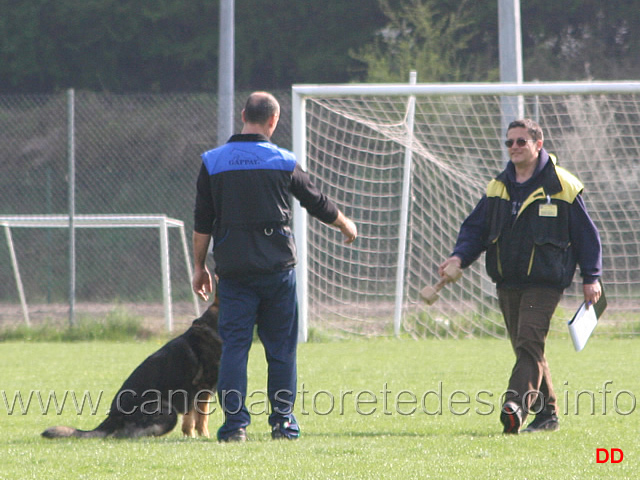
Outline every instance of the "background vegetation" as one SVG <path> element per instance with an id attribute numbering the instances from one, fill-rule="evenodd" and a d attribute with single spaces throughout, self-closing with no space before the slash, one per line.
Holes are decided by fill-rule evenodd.
<path id="1" fill-rule="evenodd" d="M 417 69 L 419 81 L 495 81 L 498 74 L 498 1 L 400 0 L 326 0 L 244 0 L 235 2 L 236 89 L 242 90 L 265 89 L 287 89 L 294 83 L 332 83 L 356 81 L 407 81 L 409 70 Z M 70 88 L 115 92 L 143 92 L 212 91 L 217 87 L 219 0 L 134 0 L 31 0 L 27 2 L 0 0 L 0 93 L 47 93 Z M 521 4 L 525 80 L 627 79 L 640 77 L 640 38 L 633 33 L 640 29 L 640 2 L 636 0 L 563 0 L 530 0 Z"/>

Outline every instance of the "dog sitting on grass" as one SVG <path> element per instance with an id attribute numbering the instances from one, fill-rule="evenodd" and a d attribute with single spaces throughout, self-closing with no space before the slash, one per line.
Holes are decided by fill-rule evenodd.
<path id="1" fill-rule="evenodd" d="M 177 422 L 179 414 L 183 414 L 182 432 L 187 436 L 208 436 L 208 418 L 211 396 L 215 394 L 222 343 L 217 331 L 218 315 L 217 296 L 213 304 L 182 334 L 169 342 L 142 362 L 125 381 L 114 398 L 107 418 L 93 430 L 85 431 L 65 426 L 50 427 L 41 434 L 44 438 L 78 437 L 83 438 L 128 438 L 148 436 L 160 436 L 172 431 Z"/>

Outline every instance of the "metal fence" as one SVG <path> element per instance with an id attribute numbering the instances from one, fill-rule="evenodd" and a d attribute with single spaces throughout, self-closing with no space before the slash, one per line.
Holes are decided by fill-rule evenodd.
<path id="1" fill-rule="evenodd" d="M 201 153 L 217 145 L 217 99 L 215 94 L 157 94 L 116 95 L 106 93 L 74 92 L 74 130 L 69 134 L 69 95 L 62 93 L 49 95 L 0 95 L 0 216 L 65 214 L 69 213 L 69 173 L 70 141 L 74 143 L 75 213 L 82 215 L 105 214 L 160 214 L 183 221 L 189 236 L 193 225 L 192 212 Z M 95 315 L 110 311 L 118 304 L 162 325 L 163 307 L 158 234 L 148 229 L 83 229 L 76 232 L 76 296 L 78 314 Z M 66 319 L 69 294 L 69 232 L 64 229 L 12 229 L 13 243 L 32 321 Z M 170 232 L 172 291 L 176 323 L 187 322 L 193 318 L 190 284 L 178 233 Z M 0 245 L 0 325 L 21 321 L 22 317 L 9 249 L 3 239 Z M 272 140 L 282 147 L 291 148 L 290 92 L 274 92 L 281 104 L 281 121 Z M 235 131 L 241 128 L 240 112 L 248 92 L 236 92 Z"/>

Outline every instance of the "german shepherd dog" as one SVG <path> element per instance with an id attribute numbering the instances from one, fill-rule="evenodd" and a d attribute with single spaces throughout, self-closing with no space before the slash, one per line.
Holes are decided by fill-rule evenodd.
<path id="1" fill-rule="evenodd" d="M 183 414 L 182 432 L 187 436 L 195 436 L 196 432 L 202 436 L 208 436 L 208 419 L 210 399 L 215 393 L 222 342 L 217 332 L 218 314 L 218 301 L 217 295 L 212 305 L 182 334 L 169 342 L 142 362 L 124 382 L 112 402 L 107 418 L 93 430 L 85 431 L 65 426 L 50 427 L 41 434 L 46 438 L 78 437 L 83 438 L 100 438 L 104 437 L 127 438 L 164 435 L 174 429 L 178 419 L 178 414 Z"/>

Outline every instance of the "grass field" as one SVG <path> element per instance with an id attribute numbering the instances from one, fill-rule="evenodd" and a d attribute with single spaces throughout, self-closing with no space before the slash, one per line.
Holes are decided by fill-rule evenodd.
<path id="1" fill-rule="evenodd" d="M 636 405 L 640 391 L 638 340 L 594 337 L 583 352 L 574 352 L 569 339 L 556 336 L 549 341 L 547 351 L 560 404 L 560 432 L 503 436 L 497 413 L 514 358 L 507 341 L 494 339 L 423 341 L 384 339 L 302 344 L 299 350 L 299 391 L 296 409 L 303 436 L 296 442 L 271 441 L 264 411 L 265 363 L 261 345 L 254 345 L 250 361 L 250 407 L 254 414 L 247 444 L 219 444 L 213 439 L 184 439 L 177 429 L 165 437 L 130 440 L 43 440 L 38 434 L 47 427 L 60 424 L 92 429 L 103 419 L 115 392 L 132 369 L 163 341 L 50 343 L 0 342 L 0 479 L 55 478 L 127 479 L 232 478 L 369 479 L 373 478 L 512 479 L 543 479 L 638 478 L 640 447 L 640 406 Z M 31 391 L 40 392 L 44 407 L 51 390 L 60 402 L 65 392 L 75 392 L 79 400 L 86 391 L 98 406 L 93 416 L 87 404 L 79 416 L 70 396 L 59 413 L 52 404 L 46 414 L 35 395 L 25 412 L 27 399 Z M 622 449 L 624 456 L 620 463 L 596 463 L 597 448 Z M 213 434 L 222 420 L 218 410 L 210 417 L 210 429 Z M 23 398 L 24 406 L 14 401 L 18 391 Z"/>

